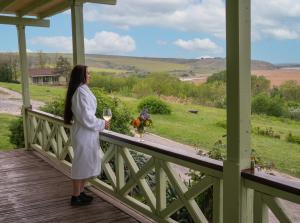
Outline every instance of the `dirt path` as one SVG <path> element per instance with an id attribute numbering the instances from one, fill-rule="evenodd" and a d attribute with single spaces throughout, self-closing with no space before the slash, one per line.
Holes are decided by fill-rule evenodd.
<path id="1" fill-rule="evenodd" d="M 1 87 L 0 88 L 0 113 L 5 113 L 13 115 L 21 115 L 22 101 L 22 96 L 20 93 Z M 31 100 L 32 107 L 36 109 L 44 105 L 46 103 L 39 101 Z"/>

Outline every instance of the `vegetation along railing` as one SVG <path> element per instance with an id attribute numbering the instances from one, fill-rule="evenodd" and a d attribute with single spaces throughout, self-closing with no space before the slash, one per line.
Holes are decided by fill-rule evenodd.
<path id="1" fill-rule="evenodd" d="M 192 153 L 184 152 L 180 153 L 169 148 L 149 142 L 141 142 L 135 138 L 108 131 L 104 131 L 99 135 L 104 153 L 102 166 L 103 172 L 100 177 L 92 179 L 90 182 L 98 189 L 113 196 L 157 222 L 222 222 L 223 197 L 222 193 L 223 185 L 223 167 L 222 162 L 199 156 Z M 29 141 L 32 148 L 41 153 L 67 167 L 72 167 L 73 151 L 70 143 L 69 130 L 70 126 L 64 124 L 62 118 L 40 111 L 28 109 L 25 113 L 27 117 Z M 281 222 L 292 222 L 280 203 L 279 198 L 285 199 L 300 204 L 300 187 L 276 181 L 276 178 L 269 178 L 263 175 L 244 172 L 242 174 L 246 186 L 250 189 L 254 189 L 254 222 L 267 222 L 267 205 Z"/>

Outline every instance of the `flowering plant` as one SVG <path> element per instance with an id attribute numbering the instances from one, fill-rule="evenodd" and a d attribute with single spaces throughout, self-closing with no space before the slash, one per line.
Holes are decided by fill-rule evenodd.
<path id="1" fill-rule="evenodd" d="M 138 133 L 144 133 L 145 131 L 145 127 L 150 127 L 152 125 L 152 121 L 149 114 L 147 109 L 143 109 L 139 116 L 136 119 L 132 120 L 131 125 L 136 129 Z"/>

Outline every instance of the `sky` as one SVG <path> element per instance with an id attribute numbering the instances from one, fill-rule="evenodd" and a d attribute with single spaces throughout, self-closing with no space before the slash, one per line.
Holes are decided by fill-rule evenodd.
<path id="1" fill-rule="evenodd" d="M 85 4 L 84 9 L 85 53 L 147 57 L 188 58 L 215 57 L 225 57 L 226 53 L 225 34 L 225 0 L 119 0 L 116 6 L 92 4 Z M 274 63 L 300 63 L 300 1 L 290 0 L 251 0 L 251 14 L 252 18 L 251 31 L 252 59 L 262 60 Z M 72 52 L 71 25 L 70 10 L 50 18 L 50 28 L 26 27 L 27 48 L 29 52 L 41 51 L 46 52 Z M 6 52 L 17 51 L 18 47 L 17 41 L 16 26 L 0 25 L 0 52 Z"/>

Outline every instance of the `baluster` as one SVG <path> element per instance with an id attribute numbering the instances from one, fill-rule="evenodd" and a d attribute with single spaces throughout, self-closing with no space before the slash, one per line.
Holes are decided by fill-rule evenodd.
<path id="1" fill-rule="evenodd" d="M 166 193 L 167 181 L 166 175 L 161 166 L 161 162 L 159 159 L 155 159 L 155 172 L 156 186 L 155 190 L 156 194 L 156 214 L 159 216 L 161 216 L 161 211 L 165 209 L 166 207 Z"/>
<path id="2" fill-rule="evenodd" d="M 253 217 L 254 221 L 252 222 L 257 223 L 267 223 L 269 222 L 268 215 L 268 209 L 266 205 L 263 201 L 262 198 L 262 194 L 256 191 L 254 193 L 254 204 L 253 209 L 254 215 Z"/>
<path id="3" fill-rule="evenodd" d="M 42 136 L 42 150 L 47 151 L 47 133 L 46 126 L 46 122 L 45 120 L 41 120 Z"/>
<path id="4" fill-rule="evenodd" d="M 56 137 L 57 147 L 57 153 L 56 155 L 59 160 L 61 160 L 61 155 L 63 151 L 63 147 L 62 138 L 60 131 L 61 125 L 60 127 L 57 123 L 56 131 L 55 129 L 56 133 Z"/>
<path id="5" fill-rule="evenodd" d="M 125 184 L 125 180 L 124 165 L 124 161 L 120 151 L 123 148 L 119 146 L 114 146 L 115 152 L 115 159 L 116 177 L 116 192 L 118 193 Z"/>
<path id="6" fill-rule="evenodd" d="M 221 179 L 216 178 L 213 187 L 213 222 L 216 223 L 222 223 L 223 221 L 223 180 Z"/>

